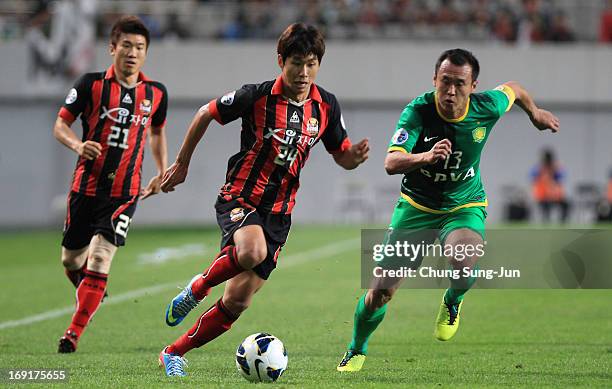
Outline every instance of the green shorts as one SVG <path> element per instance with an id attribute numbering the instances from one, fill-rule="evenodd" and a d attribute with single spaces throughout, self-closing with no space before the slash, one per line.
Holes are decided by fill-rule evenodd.
<path id="1" fill-rule="evenodd" d="M 460 208 L 452 212 L 436 214 L 421 210 L 412 205 L 401 197 L 397 203 L 393 213 L 390 225 L 383 242 L 384 245 L 395 245 L 399 242 L 410 245 L 415 244 L 424 247 L 434 243 L 438 238 L 443 246 L 448 233 L 458 229 L 467 228 L 476 232 L 485 240 L 485 221 L 487 214 L 484 206 L 479 206 Z M 405 255 L 386 254 L 377 264 L 385 269 L 392 270 L 406 268 L 417 269 L 421 264 L 425 253 L 411 251 L 409 256 Z M 377 288 L 386 288 L 394 286 L 395 278 L 384 278 L 378 279 Z"/>
<path id="2" fill-rule="evenodd" d="M 480 206 L 461 208 L 449 213 L 437 214 L 431 213 L 417 209 L 405 200 L 400 198 L 397 203 L 391 218 L 390 228 L 394 230 L 438 230 L 440 242 L 444 242 L 449 233 L 456 229 L 467 228 L 473 230 L 485 240 L 485 221 L 487 214 L 485 207 Z"/>

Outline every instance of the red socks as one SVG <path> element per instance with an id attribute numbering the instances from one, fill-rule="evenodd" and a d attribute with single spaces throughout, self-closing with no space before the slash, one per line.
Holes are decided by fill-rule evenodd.
<path id="1" fill-rule="evenodd" d="M 245 270 L 238 263 L 235 246 L 234 245 L 224 247 L 209 267 L 204 271 L 203 275 L 192 284 L 192 293 L 196 299 L 201 300 L 208 295 L 211 288 L 227 280 L 232 278 Z"/>
<path id="2" fill-rule="evenodd" d="M 83 279 L 79 285 L 76 292 L 77 300 L 76 309 L 72 318 L 72 322 L 68 329 L 76 332 L 79 337 L 97 310 L 105 293 L 108 275 L 95 272 L 85 269 Z"/>
<path id="3" fill-rule="evenodd" d="M 83 279 L 84 275 L 84 269 L 85 271 L 87 265 L 87 261 L 86 261 L 81 268 L 74 270 L 70 270 L 66 268 L 64 269 L 66 275 L 69 280 L 75 287 L 76 288 L 78 287 L 81 280 Z"/>
<path id="4" fill-rule="evenodd" d="M 224 305 L 221 298 L 214 305 L 201 315 L 192 328 L 178 338 L 173 344 L 168 347 L 167 352 L 180 355 L 183 355 L 194 348 L 198 348 L 216 338 L 231 328 L 233 323 L 238 317 L 231 313 Z"/>

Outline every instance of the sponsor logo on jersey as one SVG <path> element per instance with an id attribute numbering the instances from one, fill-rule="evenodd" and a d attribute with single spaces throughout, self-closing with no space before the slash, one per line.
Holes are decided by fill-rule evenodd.
<path id="1" fill-rule="evenodd" d="M 78 96 L 77 91 L 75 88 L 71 88 L 65 100 L 65 103 L 69 105 L 70 104 L 74 103 L 76 101 Z"/>
<path id="2" fill-rule="evenodd" d="M 233 222 L 237 222 L 243 219 L 245 215 L 244 213 L 244 209 L 242 208 L 235 208 L 231 210 L 230 215 L 230 220 Z"/>
<path id="3" fill-rule="evenodd" d="M 127 108 L 119 107 L 108 109 L 104 106 L 102 106 L 103 112 L 99 119 L 103 119 L 108 118 L 117 123 L 123 124 L 127 123 L 128 117 L 130 116 L 130 112 Z"/>
<path id="4" fill-rule="evenodd" d="M 233 92 L 230 92 L 221 97 L 220 102 L 221 100 L 221 103 L 228 106 L 233 104 L 236 91 L 231 91 Z"/>
<path id="5" fill-rule="evenodd" d="M 296 111 L 294 111 L 290 119 L 290 123 L 299 123 L 300 121 L 299 117 Z"/>
<path id="6" fill-rule="evenodd" d="M 312 117 L 308 120 L 307 125 L 307 131 L 308 135 L 313 136 L 317 136 L 319 132 L 318 121 L 316 118 Z"/>
<path id="7" fill-rule="evenodd" d="M 453 182 L 464 181 L 475 177 L 475 170 L 473 166 L 464 172 L 454 172 L 446 173 L 432 172 L 424 168 L 420 168 L 420 171 L 423 176 L 433 179 L 433 182 L 444 182 L 448 181 Z M 403 182 L 406 184 L 406 181 Z"/>
<path id="8" fill-rule="evenodd" d="M 485 138 L 486 134 L 486 127 L 478 127 L 472 131 L 473 141 L 477 143 L 481 143 Z"/>
<path id="9" fill-rule="evenodd" d="M 401 128 L 395 132 L 395 133 L 392 139 L 392 143 L 399 145 L 404 144 L 408 139 L 408 133 L 405 129 Z"/>
<path id="10" fill-rule="evenodd" d="M 267 132 L 264 136 L 264 139 L 268 139 L 272 137 L 281 143 L 287 145 L 291 144 L 312 146 L 316 141 L 316 137 L 306 135 L 302 133 L 298 133 L 295 129 L 290 129 L 278 128 L 274 129 L 270 127 L 266 127 Z"/>
<path id="11" fill-rule="evenodd" d="M 137 125 L 141 124 L 146 126 L 149 121 L 149 116 L 136 114 L 130 114 L 130 112 L 127 108 L 119 107 L 108 109 L 104 106 L 102 106 L 103 112 L 100 116 L 100 119 L 104 119 L 108 118 L 114 122 L 118 124 L 136 123 Z M 150 113 L 150 107 L 149 110 Z"/>
<path id="12" fill-rule="evenodd" d="M 140 104 L 140 109 L 143 114 L 150 114 L 151 112 L 152 106 L 151 101 L 147 99 L 143 99 Z"/>
<path id="13" fill-rule="evenodd" d="M 122 103 L 128 104 L 132 104 L 133 102 L 129 94 L 126 93 L 123 99 L 122 98 Z"/>

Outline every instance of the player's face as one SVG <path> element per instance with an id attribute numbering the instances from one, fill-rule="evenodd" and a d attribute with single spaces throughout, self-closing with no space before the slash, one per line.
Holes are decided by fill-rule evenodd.
<path id="1" fill-rule="evenodd" d="M 311 86 L 316 78 L 320 66 L 318 58 L 315 54 L 311 54 L 305 57 L 300 55 L 294 55 L 287 57 L 285 62 L 279 54 L 278 59 L 278 63 L 282 71 L 282 78 L 284 86 L 284 94 L 288 97 L 294 100 L 299 101 L 305 100 L 308 96 Z"/>
<path id="2" fill-rule="evenodd" d="M 127 77 L 138 74 L 146 59 L 147 46 L 146 39 L 143 35 L 122 33 L 119 38 L 115 46 L 111 43 L 110 48 L 110 52 L 113 57 L 113 62 L 116 70 L 124 76 Z"/>
<path id="3" fill-rule="evenodd" d="M 461 66 L 455 65 L 446 58 L 442 63 L 434 77 L 433 81 L 438 99 L 438 103 L 443 112 L 454 115 L 459 114 L 459 116 L 464 113 L 466 104 L 469 97 L 476 87 L 477 81 L 472 80 L 472 69 L 470 65 L 466 64 Z"/>

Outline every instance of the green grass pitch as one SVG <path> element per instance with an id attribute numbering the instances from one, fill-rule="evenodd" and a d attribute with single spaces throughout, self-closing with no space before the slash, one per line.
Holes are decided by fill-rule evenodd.
<path id="1" fill-rule="evenodd" d="M 249 334 L 263 331 L 272 333 L 285 342 L 289 355 L 289 368 L 274 387 L 301 388 L 476 387 L 586 387 L 612 387 L 612 290 L 472 290 L 466 297 L 460 331 L 452 341 L 443 343 L 433 339 L 433 324 L 442 290 L 400 290 L 391 305 L 386 318 L 372 338 L 364 370 L 358 374 L 337 373 L 335 368 L 350 338 L 354 306 L 361 293 L 359 282 L 359 229 L 350 227 L 321 227 L 295 226 L 280 259 L 279 267 L 232 329 L 212 343 L 189 353 L 188 377 L 181 380 L 167 378 L 156 364 L 159 351 L 189 327 L 202 311 L 218 298 L 222 288 L 218 286 L 209 298 L 177 328 L 167 327 L 163 321 L 166 304 L 193 275 L 206 267 L 218 248 L 218 229 L 149 229 L 136 227 L 131 231 L 127 246 L 119 250 L 112 267 L 109 285 L 110 299 L 104 302 L 80 342 L 78 352 L 71 355 L 57 355 L 57 340 L 71 319 L 67 309 L 74 303 L 74 290 L 65 277 L 60 262 L 60 232 L 0 233 L 0 307 L 0 368 L 64 368 L 70 371 L 70 387 L 165 387 L 169 385 L 201 387 L 253 387 L 236 372 L 234 357 L 236 346 Z M 143 263 L 142 255 L 149 253 L 155 260 L 169 257 L 169 261 Z M 44 313 L 52 316 L 32 323 L 32 317 Z"/>

